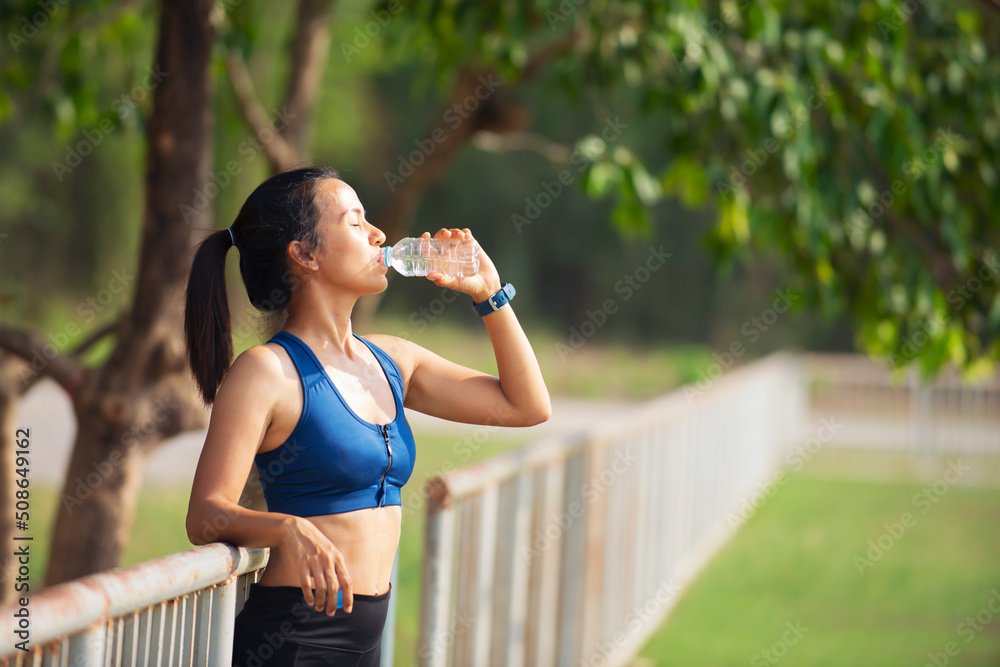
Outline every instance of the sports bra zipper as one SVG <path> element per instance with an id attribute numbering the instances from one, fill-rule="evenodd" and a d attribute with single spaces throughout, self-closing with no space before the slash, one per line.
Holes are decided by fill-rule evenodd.
<path id="1" fill-rule="evenodd" d="M 386 477 L 391 468 L 392 462 L 392 454 L 389 439 L 388 429 L 387 425 L 379 425 L 380 432 L 382 433 L 384 440 L 388 457 L 388 464 L 385 471 L 383 473 L 380 482 L 381 495 L 380 506 L 384 505 L 385 495 L 386 495 L 385 482 Z"/>

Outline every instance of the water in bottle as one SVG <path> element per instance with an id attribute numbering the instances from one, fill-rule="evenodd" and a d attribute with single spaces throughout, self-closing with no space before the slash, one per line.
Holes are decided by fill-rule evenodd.
<path id="1" fill-rule="evenodd" d="M 382 248 L 379 257 L 379 262 L 386 266 L 390 266 L 404 276 L 424 276 L 435 272 L 458 278 L 476 274 L 479 269 L 479 245 L 474 239 L 462 239 L 452 238 L 442 239 L 409 237 L 402 239 L 393 246 Z"/>

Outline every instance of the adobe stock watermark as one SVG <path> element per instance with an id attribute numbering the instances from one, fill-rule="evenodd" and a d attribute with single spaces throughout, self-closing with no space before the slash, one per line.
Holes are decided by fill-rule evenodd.
<path id="1" fill-rule="evenodd" d="M 351 43 L 341 40 L 339 46 L 341 53 L 345 58 L 345 62 L 350 63 L 352 59 L 373 43 L 397 14 L 403 11 L 403 3 L 399 0 L 389 0 L 384 5 L 386 9 L 372 9 L 369 13 L 370 19 L 363 24 L 355 27 Z"/>
<path id="2" fill-rule="evenodd" d="M 899 354 L 893 353 L 889 355 L 890 368 L 898 369 L 915 359 L 921 350 L 943 330 L 949 319 L 949 313 L 945 308 L 935 310 L 929 318 L 919 323 L 911 333 L 902 339 L 903 344 Z M 959 311 L 991 282 L 996 282 L 1000 276 L 1000 260 L 994 255 L 985 258 L 973 275 L 946 293 L 946 301 L 952 310 Z"/>
<path id="3" fill-rule="evenodd" d="M 46 335 L 48 342 L 32 351 L 31 359 L 22 365 L 19 379 L 24 387 L 48 366 L 50 362 L 68 348 L 73 340 L 82 335 L 84 331 L 79 320 L 74 319 L 66 323 L 60 331 L 50 332 Z M 129 286 L 137 278 L 124 267 L 111 271 L 111 278 L 106 286 L 93 295 L 79 302 L 75 310 L 80 319 L 85 324 L 91 323 L 113 303 Z"/>
<path id="4" fill-rule="evenodd" d="M 40 0 L 37 4 L 40 10 L 32 13 L 30 17 L 22 17 L 19 32 L 8 32 L 8 41 L 14 54 L 18 53 L 21 47 L 39 34 L 50 22 L 53 16 L 59 12 L 62 6 L 67 4 L 69 0 Z"/>
<path id="5" fill-rule="evenodd" d="M 429 302 L 426 306 L 421 306 L 411 313 L 408 319 L 409 325 L 419 333 L 425 331 L 431 323 L 435 322 L 448 308 L 452 304 L 458 299 L 460 293 L 448 288 L 442 288 L 440 294 Z"/>
<path id="6" fill-rule="evenodd" d="M 839 423 L 833 418 L 821 418 L 815 434 L 785 454 L 783 466 L 776 470 L 769 480 L 757 484 L 755 489 L 742 501 L 737 511 L 727 514 L 727 524 L 734 531 L 747 522 L 767 500 L 774 496 L 779 487 L 787 483 L 789 479 L 788 469 L 797 473 L 825 445 L 832 441 L 843 428 L 843 424 Z"/>
<path id="7" fill-rule="evenodd" d="M 894 14 L 889 20 L 879 19 L 877 26 L 882 38 L 888 40 L 910 20 L 913 15 L 917 12 L 921 5 L 926 4 L 927 0 L 904 0 L 891 3 L 892 10 Z"/>
<path id="8" fill-rule="evenodd" d="M 894 205 L 896 199 L 909 191 L 912 186 L 926 174 L 930 166 L 938 161 L 959 142 L 959 137 L 949 129 L 937 129 L 934 143 L 921 154 L 913 156 L 901 166 L 905 178 L 893 180 L 888 189 L 881 192 L 871 194 L 867 205 L 859 205 L 845 223 L 844 230 L 854 243 L 862 242 L 875 221 L 885 215 L 886 211 Z"/>
<path id="9" fill-rule="evenodd" d="M 789 621 L 785 623 L 786 630 L 782 635 L 780 639 L 775 641 L 770 647 L 759 652 L 752 657 L 750 663 L 752 667 L 764 667 L 777 664 L 787 653 L 789 648 L 797 644 L 809 629 L 801 624 L 799 619 L 794 624 Z"/>
<path id="10" fill-rule="evenodd" d="M 791 306 L 801 299 L 802 295 L 789 288 L 775 290 L 775 296 L 770 307 L 763 310 L 759 316 L 754 316 L 745 321 L 739 329 L 742 337 L 732 341 L 725 351 L 712 353 L 714 361 L 705 368 L 698 371 L 696 382 L 683 386 L 683 393 L 690 403 L 701 397 L 713 383 L 735 364 L 736 360 L 748 351 L 746 345 L 756 343 L 778 320 L 780 315 L 788 311 Z"/>
<path id="11" fill-rule="evenodd" d="M 624 615 L 623 620 L 624 629 L 615 631 L 609 641 L 599 641 L 595 643 L 589 656 L 580 660 L 579 665 L 583 667 L 605 667 L 611 663 L 614 656 L 640 632 L 649 626 L 651 622 L 659 618 L 660 614 L 682 593 L 682 586 L 671 580 L 660 580 L 659 585 L 651 597 L 641 604 L 635 606 Z"/>
<path id="12" fill-rule="evenodd" d="M 403 504 L 402 515 L 405 518 L 424 508 L 428 499 L 427 484 L 430 480 L 447 474 L 457 470 L 459 466 L 454 459 L 447 459 L 435 471 L 424 476 L 421 484 L 415 485 L 416 493 L 410 493 Z M 451 452 L 465 462 L 491 438 L 491 432 L 498 426 L 494 423 L 487 425 L 479 425 L 472 433 L 464 435 L 453 443 Z"/>
<path id="13" fill-rule="evenodd" d="M 833 93 L 831 88 L 813 86 L 804 104 L 799 105 L 777 121 L 776 136 L 768 137 L 758 148 L 747 149 L 745 153 L 746 157 L 738 165 L 734 163 L 730 165 L 728 180 L 718 180 L 715 185 L 719 196 L 732 196 L 736 189 L 740 188 L 775 154 L 779 151 L 782 145 L 792 138 L 798 129 L 809 121 L 814 111 L 822 107 Z"/>
<path id="14" fill-rule="evenodd" d="M 96 128 L 81 130 L 82 138 L 66 146 L 65 162 L 53 161 L 50 165 L 58 182 L 62 182 L 65 176 L 70 174 L 103 142 L 106 137 L 114 132 L 117 126 L 110 118 L 105 117 L 100 120 Z M 143 83 L 132 88 L 130 92 L 123 94 L 112 103 L 112 109 L 121 122 L 128 117 L 151 92 L 157 86 L 168 76 L 168 72 L 160 71 L 158 63 L 155 68 L 147 66 L 147 77 Z"/>
<path id="15" fill-rule="evenodd" d="M 430 137 L 414 140 L 415 149 L 406 155 L 399 154 L 397 169 L 393 171 L 386 170 L 383 175 L 391 193 L 410 176 L 443 144 L 449 139 L 450 135 L 444 128 L 439 126 L 432 131 Z M 455 130 L 477 110 L 502 84 L 493 72 L 486 75 L 480 75 L 477 79 L 478 84 L 470 95 L 461 101 L 455 103 L 445 111 L 441 119 L 447 124 L 451 131 Z"/>
<path id="16" fill-rule="evenodd" d="M 523 233 L 523 228 L 534 223 L 541 215 L 569 186 L 573 184 L 579 174 L 583 172 L 593 160 L 578 145 L 571 154 L 569 161 L 575 168 L 575 172 L 569 168 L 561 170 L 553 181 L 543 181 L 541 185 L 542 190 L 534 195 L 525 198 L 525 206 L 521 213 L 513 213 L 510 219 L 519 235 Z M 620 121 L 619 117 L 615 115 L 614 119 L 606 118 L 603 127 L 600 132 L 600 138 L 606 144 L 614 143 L 630 125 Z M 600 140 L 595 139 L 599 145 Z"/>
<path id="17" fill-rule="evenodd" d="M 72 494 L 64 492 L 61 497 L 62 506 L 71 514 L 89 498 L 97 488 L 104 484 L 119 467 L 128 462 L 124 452 L 138 447 L 159 429 L 159 425 L 166 421 L 180 409 L 180 405 L 170 394 L 165 397 L 158 397 L 154 403 L 154 409 L 147 419 L 133 425 L 123 433 L 120 439 L 122 447 L 114 449 L 104 461 L 91 461 L 91 466 L 94 470 L 83 477 L 75 478 L 75 486 Z"/>
<path id="18" fill-rule="evenodd" d="M 566 343 L 559 342 L 555 344 L 555 349 L 562 362 L 578 350 L 604 326 L 612 315 L 619 311 L 619 298 L 606 298 L 596 310 L 585 310 L 584 318 L 578 325 L 569 327 L 569 336 Z M 613 289 L 622 302 L 627 302 L 650 280 L 653 274 L 663 267 L 672 254 L 665 251 L 662 245 L 658 247 L 649 246 L 645 261 L 615 283 Z"/>
<path id="19" fill-rule="evenodd" d="M 274 659 L 293 635 L 297 634 L 296 624 L 302 624 L 312 622 L 318 614 L 325 615 L 325 611 L 320 611 L 302 599 L 291 606 L 290 611 L 295 620 L 290 619 L 284 620 L 279 624 L 275 631 L 260 633 L 259 642 L 255 647 L 248 647 L 243 656 L 234 656 L 235 663 L 247 667 L 262 667 L 274 663 Z M 334 611 L 334 616 L 346 613 L 342 608 Z"/>
<path id="20" fill-rule="evenodd" d="M 914 513 L 907 511 L 902 513 L 897 521 L 883 524 L 884 531 L 874 540 L 868 540 L 868 548 L 864 555 L 855 555 L 852 560 L 861 577 L 903 538 L 908 529 L 916 525 L 918 517 Z M 911 504 L 920 516 L 927 514 L 953 486 L 958 483 L 971 468 L 960 460 L 949 462 L 948 468 L 941 478 L 923 489 L 912 497 Z"/>
<path id="21" fill-rule="evenodd" d="M 433 658 L 444 655 L 447 650 L 454 644 L 457 638 L 467 633 L 476 620 L 474 616 L 468 616 L 454 611 L 452 621 L 449 625 L 449 629 L 445 634 L 433 638 L 430 644 L 421 647 L 419 653 L 425 664 L 436 662 Z M 416 667 L 418 663 L 411 663 L 410 667 Z"/>
<path id="22" fill-rule="evenodd" d="M 464 434 L 453 443 L 451 449 L 452 457 L 442 463 L 440 467 L 434 472 L 426 474 L 422 484 L 415 486 L 419 491 L 407 495 L 402 510 L 403 518 L 423 508 L 428 498 L 426 482 L 456 470 L 461 464 L 466 462 L 488 442 L 496 428 L 505 423 L 509 413 L 509 409 L 499 409 L 491 408 L 484 422 L 480 424 L 470 433 Z"/>
<path id="23" fill-rule="evenodd" d="M 209 182 L 200 189 L 195 188 L 192 192 L 191 204 L 181 203 L 178 209 L 187 225 L 196 219 L 232 181 L 238 175 L 265 150 L 265 146 L 274 140 L 296 115 L 283 107 L 280 111 L 273 109 L 268 125 L 261 128 L 254 134 L 247 137 L 241 141 L 237 148 L 238 155 L 242 157 L 242 161 L 234 159 L 229 160 L 223 169 L 218 172 L 212 171 Z"/>
<path id="24" fill-rule="evenodd" d="M 258 478 L 262 485 L 271 482 L 278 476 L 282 474 L 287 467 L 297 460 L 305 449 L 296 439 L 285 443 L 277 449 L 264 454 L 273 457 L 266 465 L 260 466 L 255 463 L 258 473 Z M 203 520 L 201 526 L 202 532 L 201 537 L 208 542 L 216 542 L 229 527 L 236 516 L 228 511 L 222 511 L 214 516 Z M 249 492 L 245 488 L 238 502 L 242 506 L 250 502 Z"/>
<path id="25" fill-rule="evenodd" d="M 1000 590 L 994 588 L 986 604 L 972 616 L 968 616 L 956 626 L 955 633 L 964 640 L 965 645 L 969 644 L 992 623 L 1000 612 Z M 927 652 L 928 662 L 924 663 L 923 667 L 945 667 L 950 664 L 952 659 L 959 655 L 963 647 L 953 640 L 946 643 L 940 651 Z"/>
<path id="26" fill-rule="evenodd" d="M 536 528 L 530 545 L 522 547 L 521 554 L 524 559 L 529 562 L 552 546 L 571 525 L 584 514 L 586 507 L 591 504 L 607 491 L 624 474 L 640 459 L 633 455 L 629 446 L 623 450 L 618 449 L 610 465 L 598 475 L 592 477 L 581 485 L 580 493 L 586 504 L 574 500 L 564 511 L 548 517 L 543 528 Z"/>

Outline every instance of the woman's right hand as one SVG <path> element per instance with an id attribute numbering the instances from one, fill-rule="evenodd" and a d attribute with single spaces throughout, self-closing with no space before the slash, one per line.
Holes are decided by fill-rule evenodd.
<path id="1" fill-rule="evenodd" d="M 342 590 L 344 612 L 351 613 L 353 605 L 352 583 L 342 554 L 324 534 L 312 523 L 301 517 L 289 516 L 282 546 L 292 562 L 298 563 L 300 582 L 306 602 L 320 611 L 326 609 L 326 613 L 331 616 L 336 612 L 337 604 L 338 590 Z"/>

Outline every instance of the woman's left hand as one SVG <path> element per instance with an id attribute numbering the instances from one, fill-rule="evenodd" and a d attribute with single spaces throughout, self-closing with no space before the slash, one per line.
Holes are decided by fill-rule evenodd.
<path id="1" fill-rule="evenodd" d="M 477 274 L 458 278 L 453 277 L 437 272 L 428 273 L 426 277 L 440 287 L 444 287 L 468 294 L 477 303 L 484 301 L 497 292 L 501 286 L 498 272 L 492 261 L 480 246 L 479 255 L 479 270 Z M 459 229 L 455 228 L 449 229 L 443 228 L 433 235 L 433 239 L 445 239 L 454 238 L 475 240 L 469 228 Z M 431 238 L 430 232 L 424 232 L 420 238 Z"/>

